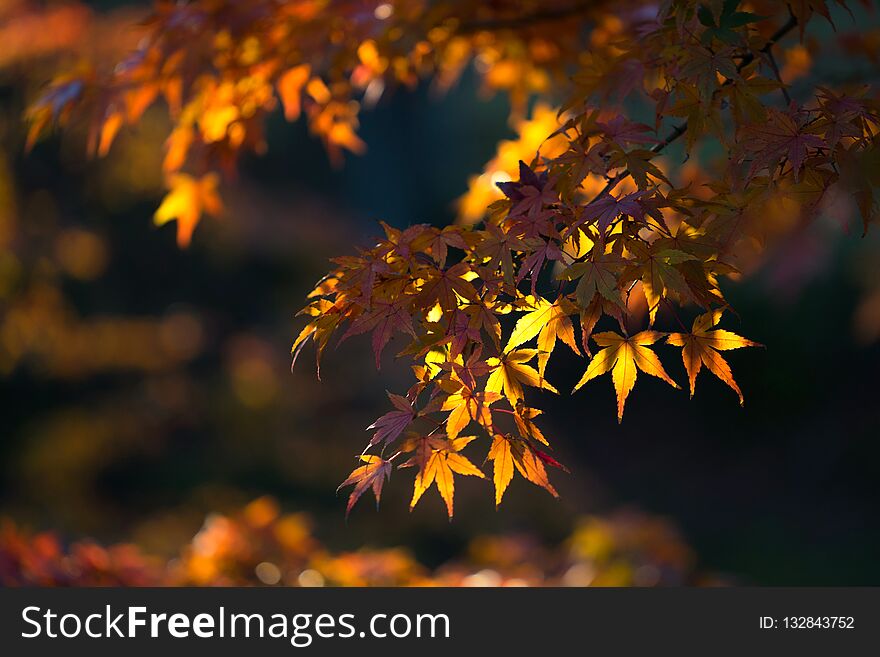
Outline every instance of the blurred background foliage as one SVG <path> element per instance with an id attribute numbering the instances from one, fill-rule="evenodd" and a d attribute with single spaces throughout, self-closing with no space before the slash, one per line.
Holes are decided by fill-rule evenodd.
<path id="1" fill-rule="evenodd" d="M 615 422 L 611 385 L 574 398 L 545 395 L 545 433 L 557 437 L 557 454 L 573 471 L 555 479 L 561 502 L 520 482 L 497 512 L 481 480 L 462 481 L 453 524 L 434 495 L 410 515 L 408 485 L 389 483 L 378 512 L 363 503 L 344 521 L 344 498 L 333 493 L 365 441 L 363 428 L 386 409 L 385 387 L 402 389 L 407 373 L 387 360 L 380 378 L 364 345 L 352 339 L 327 356 L 320 383 L 307 366 L 290 373 L 288 351 L 298 308 L 331 257 L 368 242 L 380 218 L 397 227 L 419 222 L 446 225 L 474 199 L 491 192 L 492 172 L 519 160 L 515 145 L 496 153 L 498 142 L 517 138 L 504 97 L 481 98 L 472 74 L 440 97 L 427 86 L 389 96 L 360 118 L 369 152 L 336 170 L 302 124 L 286 125 L 278 115 L 268 127 L 269 153 L 243 161 L 237 182 L 223 190 L 227 209 L 221 219 L 206 218 L 188 251 L 176 248 L 173 224 L 156 229 L 150 219 L 161 195 L 163 114 L 151 112 L 101 160 L 87 160 L 77 131 L 41 144 L 25 157 L 23 113 L 44 80 L 75 55 L 125 52 L 138 38 L 130 26 L 141 10 L 120 2 L 65 3 L 0 0 L 0 413 L 0 514 L 16 521 L 0 530 L 4 568 L 26 555 L 112 572 L 132 566 L 134 577 L 94 581 L 202 583 L 304 583 L 377 583 L 456 583 L 482 572 L 486 583 L 602 583 L 606 566 L 592 541 L 625 553 L 626 575 L 608 575 L 608 583 L 639 583 L 638 568 L 652 566 L 642 583 L 698 583 L 696 572 L 724 572 L 734 581 L 761 584 L 880 584 L 880 417 L 877 410 L 880 353 L 880 237 L 846 234 L 839 207 L 755 264 L 754 271 L 725 292 L 744 319 L 741 331 L 769 348 L 732 359 L 747 402 L 743 410 L 722 383 L 706 378 L 695 401 L 648 380 L 621 427 Z M 219 566 L 197 563 L 204 536 L 234 553 Z M 356 574 L 366 545 L 375 550 L 391 574 L 370 577 Z M 574 361 L 550 363 L 552 379 L 570 388 L 583 368 Z M 784 76 L 810 67 L 809 43 L 786 54 Z M 614 534 L 621 525 L 647 535 L 649 558 Z M 87 535 L 101 543 L 132 542 L 137 552 L 107 553 L 92 543 L 63 547 Z M 284 509 L 308 514 L 284 517 L 270 500 L 244 506 L 267 493 Z M 670 527 L 652 516 L 673 517 L 689 548 Z M 671 566 L 650 551 L 670 544 Z M 851 38 L 878 40 L 876 28 Z M 857 73 L 876 80 L 880 68 Z M 61 539 L 31 533 L 52 529 Z M 269 531 L 272 544 L 254 543 Z M 823 64 L 846 70 L 845 60 Z"/>

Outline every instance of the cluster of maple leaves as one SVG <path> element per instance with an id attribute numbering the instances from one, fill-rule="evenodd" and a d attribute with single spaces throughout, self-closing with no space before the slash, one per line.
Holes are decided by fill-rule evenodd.
<path id="1" fill-rule="evenodd" d="M 32 110 L 32 135 L 92 104 L 94 149 L 105 153 L 122 124 L 134 123 L 157 97 L 163 96 L 175 121 L 164 161 L 172 189 L 155 216 L 159 222 L 177 219 L 179 242 L 186 245 L 202 212 L 220 212 L 215 166 L 228 165 L 242 148 L 262 149 L 262 120 L 280 97 L 288 120 L 303 112 L 334 158 L 341 148 L 360 152 L 356 113 L 390 86 L 430 76 L 447 85 L 471 60 L 490 88 L 507 90 L 516 103 L 535 93 L 559 99 L 559 126 L 550 136 L 564 147 L 520 163 L 518 179 L 497 183 L 505 197 L 487 207 L 481 226 L 391 228 L 373 247 L 336 259 L 333 271 L 317 285 L 303 314 L 310 318 L 293 345 L 294 359 L 310 340 L 319 357 L 331 340 L 370 332 L 377 365 L 392 336 L 407 340 L 399 355 L 411 359 L 415 382 L 405 395 L 389 395 L 394 409 L 374 422 L 370 442 L 343 486 L 353 485 L 347 510 L 370 488 L 377 499 L 394 467 L 415 469 L 412 507 L 434 485 L 453 516 L 455 476 L 487 477 L 462 450 L 478 440 L 491 464 L 497 505 L 516 474 L 556 495 L 546 468 L 561 468 L 536 422 L 541 412 L 525 395 L 528 388 L 557 392 L 544 373 L 559 342 L 589 361 L 576 389 L 609 372 L 616 392 L 619 421 L 640 371 L 676 387 L 654 348 L 661 342 L 680 349 L 692 396 L 703 366 L 743 397 L 722 352 L 757 344 L 717 326 L 729 307 L 718 280 L 737 274 L 737 256 L 764 214 L 783 211 L 807 221 L 831 192 L 854 197 L 866 229 L 878 216 L 880 102 L 870 87 L 836 90 L 816 85 L 805 98 L 794 99 L 779 73 L 773 49 L 782 39 L 799 37 L 815 17 L 834 18 L 825 0 L 731 0 L 601 3 L 425 3 L 413 0 L 383 3 L 276 0 L 250 3 L 203 0 L 182 5 L 159 3 L 145 47 L 106 78 L 94 73 L 58 80 Z M 687 157 L 699 158 L 701 145 L 711 142 L 724 156 L 705 162 L 705 185 L 683 185 L 659 156 L 679 140 Z M 611 16 L 610 36 L 583 46 L 582 34 Z M 629 334 L 638 317 L 633 299 L 644 299 L 645 329 Z M 675 308 L 701 309 L 688 328 Z M 678 332 L 656 330 L 657 317 L 678 322 Z M 633 107 L 639 107 L 652 125 L 633 120 Z M 608 320 L 619 330 L 594 330 Z"/>

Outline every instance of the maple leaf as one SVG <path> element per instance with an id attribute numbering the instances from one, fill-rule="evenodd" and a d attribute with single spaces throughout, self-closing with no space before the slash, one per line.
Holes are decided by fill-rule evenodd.
<path id="1" fill-rule="evenodd" d="M 701 98 L 707 101 L 711 99 L 719 84 L 718 74 L 728 79 L 735 79 L 738 75 L 738 70 L 733 58 L 734 50 L 730 47 L 715 50 L 696 45 L 692 45 L 686 48 L 687 57 L 682 60 L 679 75 L 694 84 L 699 91 Z"/>
<path id="2" fill-rule="evenodd" d="M 470 301 L 476 301 L 478 295 L 472 284 L 462 277 L 471 269 L 466 263 L 459 263 L 447 269 L 430 268 L 415 303 L 424 308 L 431 308 L 438 304 L 443 311 L 452 311 L 458 309 L 458 297 Z"/>
<path id="3" fill-rule="evenodd" d="M 545 170 L 539 177 L 523 161 L 519 161 L 520 181 L 514 192 L 511 187 L 501 188 L 509 198 L 515 201 L 510 211 L 510 216 L 526 215 L 534 218 L 546 206 L 554 204 L 558 199 L 558 193 L 554 190 L 555 180 L 551 179 Z"/>
<path id="4" fill-rule="evenodd" d="M 766 94 L 784 87 L 782 82 L 758 75 L 754 75 L 750 77 L 738 79 L 725 87 L 724 94 L 729 97 L 734 115 L 738 123 L 759 123 L 766 120 L 766 109 L 759 96 Z"/>
<path id="5" fill-rule="evenodd" d="M 455 439 L 464 428 L 472 421 L 477 421 L 482 427 L 492 427 L 491 404 L 503 398 L 501 394 L 489 391 L 477 392 L 467 386 L 459 386 L 459 390 L 446 398 L 441 405 L 441 411 L 450 411 L 446 423 L 447 436 L 451 439 Z"/>
<path id="6" fill-rule="evenodd" d="M 454 359 L 461 355 L 463 350 L 470 344 L 476 344 L 481 342 L 480 324 L 472 321 L 473 317 L 460 310 L 455 310 L 446 333 L 451 337 L 450 346 L 450 357 Z"/>
<path id="7" fill-rule="evenodd" d="M 703 45 L 710 45 L 713 38 L 729 44 L 735 44 L 743 39 L 734 29 L 762 20 L 762 17 L 752 13 L 736 11 L 741 0 L 725 0 L 718 18 L 717 25 L 711 8 L 704 4 L 700 5 L 697 12 L 700 23 L 707 27 L 702 36 Z"/>
<path id="8" fill-rule="evenodd" d="M 529 311 L 517 321 L 505 348 L 506 353 L 538 336 L 538 374 L 543 377 L 549 358 L 555 348 L 557 338 L 559 338 L 577 354 L 580 355 L 569 315 L 574 314 L 577 310 L 562 296 L 553 304 L 539 296 L 530 299 Z"/>
<path id="9" fill-rule="evenodd" d="M 448 247 L 453 247 L 464 251 L 468 247 L 461 232 L 460 226 L 448 226 L 438 231 L 431 241 L 429 247 L 430 252 L 440 267 L 445 265 L 448 253 Z"/>
<path id="10" fill-rule="evenodd" d="M 664 111 L 666 116 L 683 117 L 687 119 L 687 130 L 685 134 L 685 148 L 688 153 L 692 152 L 694 146 L 701 137 L 708 133 L 719 135 L 723 134 L 722 121 L 717 102 L 712 98 L 704 98 L 696 86 L 680 80 L 675 87 L 675 101 L 672 106 Z"/>
<path id="11" fill-rule="evenodd" d="M 807 24 L 815 13 L 820 14 L 833 28 L 834 24 L 830 11 L 827 5 L 827 0 L 793 0 L 788 7 L 792 14 L 797 21 L 799 28 L 801 42 L 804 38 L 804 31 Z M 844 0 L 835 0 L 837 5 L 846 8 Z"/>
<path id="12" fill-rule="evenodd" d="M 533 439 L 549 447 L 547 439 L 533 421 L 533 420 L 544 412 L 539 409 L 526 407 L 521 401 L 514 409 L 514 418 L 519 434 L 525 439 Z"/>
<path id="13" fill-rule="evenodd" d="M 370 445 L 381 443 L 387 444 L 396 440 L 418 415 L 417 411 L 406 397 L 388 392 L 388 397 L 397 410 L 388 412 L 367 427 L 367 431 L 376 430 L 370 441 Z"/>
<path id="14" fill-rule="evenodd" d="M 535 349 L 522 349 L 506 352 L 499 358 L 490 358 L 486 361 L 489 366 L 494 368 L 486 384 L 486 392 L 503 393 L 508 399 L 512 407 L 516 406 L 517 402 L 523 398 L 523 385 L 542 388 L 558 394 L 557 390 L 543 378 L 539 372 L 525 363 L 533 359 L 539 352 Z"/>
<path id="15" fill-rule="evenodd" d="M 466 304 L 461 310 L 470 317 L 468 324 L 468 328 L 477 330 L 481 329 L 488 334 L 497 348 L 500 349 L 500 342 L 502 330 L 497 314 L 503 314 L 505 310 L 500 303 L 492 301 L 487 301 L 485 298 L 473 303 Z"/>
<path id="16" fill-rule="evenodd" d="M 487 259 L 486 267 L 493 271 L 501 268 L 505 282 L 512 284 L 515 280 L 514 253 L 530 251 L 528 244 L 521 239 L 510 233 L 506 233 L 497 226 L 490 224 L 484 233 L 485 237 L 475 250 L 478 256 Z"/>
<path id="17" fill-rule="evenodd" d="M 410 505 L 411 511 L 415 506 L 430 486 L 435 484 L 446 506 L 449 518 L 453 518 L 454 508 L 454 474 L 484 478 L 484 473 L 463 455 L 458 452 L 477 437 L 466 436 L 447 441 L 441 437 L 426 437 L 417 448 L 419 453 L 400 467 L 419 465 L 420 469 L 416 476 L 413 495 Z"/>
<path id="18" fill-rule="evenodd" d="M 616 319 L 622 330 L 624 330 L 624 312 L 625 308 L 619 303 L 612 303 L 599 296 L 595 296 L 588 306 L 580 309 L 581 339 L 581 343 L 584 350 L 588 357 L 592 355 L 589 344 L 589 340 L 596 325 L 603 314 L 608 315 Z"/>
<path id="19" fill-rule="evenodd" d="M 680 295 L 687 293 L 689 289 L 683 276 L 676 266 L 691 260 L 696 260 L 696 256 L 679 250 L 659 247 L 652 244 L 648 245 L 638 240 L 633 240 L 627 243 L 627 247 L 637 257 L 637 262 L 629 267 L 624 275 L 624 280 L 640 280 L 648 306 L 650 326 L 654 323 L 661 299 L 667 296 L 669 292 L 673 291 Z"/>
<path id="20" fill-rule="evenodd" d="M 647 125 L 630 121 L 620 114 L 607 122 L 597 121 L 595 125 L 601 130 L 604 138 L 613 143 L 622 149 L 631 144 L 640 145 L 657 143 L 658 139 L 648 136 L 646 133 L 652 132 L 652 128 Z"/>
<path id="21" fill-rule="evenodd" d="M 554 182 L 550 180 L 547 170 L 538 174 L 521 159 L 518 164 L 519 168 L 519 181 L 498 182 L 497 186 L 514 204 L 510 212 L 513 216 L 522 214 L 533 215 L 540 211 L 544 205 L 551 205 L 556 199 L 556 193 L 552 190 Z"/>
<path id="22" fill-rule="evenodd" d="M 345 334 L 340 339 L 340 344 L 350 336 L 360 334 L 372 330 L 372 345 L 377 369 L 381 369 L 381 354 L 395 331 L 405 332 L 416 338 L 416 333 L 411 317 L 404 300 L 389 303 L 381 302 L 376 302 L 370 311 L 364 313 L 352 322 Z"/>
<path id="23" fill-rule="evenodd" d="M 558 274 L 557 278 L 570 281 L 578 279 L 575 294 L 580 308 L 587 308 L 598 294 L 605 300 L 623 307 L 619 281 L 625 262 L 621 256 L 615 253 L 603 253 L 603 248 L 594 248 L 592 255 L 587 260 L 576 262 Z"/>
<path id="24" fill-rule="evenodd" d="M 216 216 L 222 212 L 222 204 L 217 193 L 219 178 L 216 173 L 210 173 L 200 178 L 195 178 L 186 174 L 177 173 L 169 176 L 170 190 L 154 214 L 154 222 L 158 227 L 170 221 L 177 220 L 177 244 L 184 249 L 190 244 L 193 232 L 203 213 L 207 213 Z"/>
<path id="25" fill-rule="evenodd" d="M 581 217 L 568 228 L 568 235 L 572 234 L 576 228 L 587 222 L 595 222 L 601 232 L 605 233 L 612 222 L 620 215 L 626 215 L 640 220 L 644 215 L 643 209 L 638 200 L 647 193 L 644 189 L 617 198 L 608 193 L 602 195 L 584 207 Z"/>
<path id="26" fill-rule="evenodd" d="M 628 171 L 640 190 L 646 190 L 649 183 L 649 176 L 657 180 L 662 181 L 671 186 L 670 182 L 662 171 L 653 163 L 649 161 L 657 155 L 653 151 L 642 149 L 638 149 L 622 153 L 611 160 L 611 166 L 614 168 L 622 168 Z"/>
<path id="27" fill-rule="evenodd" d="M 690 397 L 694 395 L 696 379 L 704 364 L 716 376 L 736 392 L 741 406 L 744 404 L 743 394 L 734 379 L 729 365 L 719 352 L 746 347 L 756 347 L 761 345 L 728 331 L 722 329 L 710 330 L 717 325 L 724 309 L 716 309 L 699 316 L 694 321 L 690 333 L 672 333 L 667 338 L 667 344 L 682 347 L 682 357 L 688 375 L 690 386 Z"/>
<path id="28" fill-rule="evenodd" d="M 516 278 L 516 282 L 518 286 L 526 277 L 530 278 L 531 284 L 531 294 L 535 296 L 538 279 L 543 268 L 546 262 L 550 260 L 559 260 L 562 256 L 562 252 L 555 241 L 546 241 L 540 238 L 532 238 L 524 240 L 530 247 L 532 243 L 536 243 L 537 248 L 524 259 L 520 266 L 520 270 Z"/>
<path id="29" fill-rule="evenodd" d="M 323 352 L 331 336 L 342 320 L 342 316 L 337 313 L 331 313 L 330 309 L 334 309 L 334 304 L 324 299 L 319 299 L 308 306 L 299 313 L 312 315 L 316 318 L 309 322 L 302 330 L 293 344 L 291 350 L 292 359 L 291 370 L 292 372 L 299 355 L 309 339 L 313 340 L 316 346 L 316 362 L 317 376 L 320 381 L 320 360 Z"/>
<path id="30" fill-rule="evenodd" d="M 381 496 L 382 488 L 386 479 L 390 477 L 392 466 L 391 462 L 375 455 L 360 455 L 360 459 L 365 464 L 355 468 L 345 481 L 341 484 L 337 490 L 349 485 L 354 485 L 346 507 L 346 515 L 347 517 L 354 505 L 367 489 L 372 488 L 378 507 Z"/>
<path id="31" fill-rule="evenodd" d="M 27 115 L 30 122 L 30 126 L 26 140 L 25 150 L 29 152 L 45 130 L 52 122 L 63 122 L 70 114 L 76 103 L 82 96 L 86 89 L 85 80 L 71 75 L 63 75 L 53 80 L 48 89 L 28 110 Z"/>
<path id="32" fill-rule="evenodd" d="M 592 335 L 593 340 L 604 348 L 593 357 L 585 373 L 573 390 L 576 391 L 590 380 L 611 371 L 618 402 L 618 421 L 621 422 L 627 397 L 635 385 L 638 370 L 661 379 L 678 390 L 679 386 L 666 373 L 658 357 L 648 346 L 660 339 L 665 334 L 655 331 L 647 330 L 630 337 L 625 337 L 613 332 L 604 332 Z"/>
<path id="33" fill-rule="evenodd" d="M 785 158 L 792 167 L 796 183 L 799 179 L 800 172 L 811 148 L 822 148 L 826 146 L 825 139 L 806 131 L 803 119 L 796 111 L 783 112 L 769 107 L 767 120 L 761 123 L 744 126 L 739 133 L 740 147 L 742 151 L 739 162 L 751 156 L 752 160 L 748 175 L 753 178 L 757 171 L 765 169 L 771 172 Z"/>
<path id="34" fill-rule="evenodd" d="M 500 504 L 507 489 L 513 477 L 515 471 L 532 483 L 547 490 L 555 497 L 559 497 L 558 493 L 550 482 L 542 459 L 536 456 L 534 450 L 524 442 L 508 436 L 495 435 L 487 458 L 493 462 L 493 481 L 495 489 L 495 497 L 496 507 Z M 555 460 L 548 457 L 555 464 Z"/>

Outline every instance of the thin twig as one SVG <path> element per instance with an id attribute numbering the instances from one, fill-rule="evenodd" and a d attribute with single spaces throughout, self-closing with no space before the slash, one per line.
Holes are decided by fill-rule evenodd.
<path id="1" fill-rule="evenodd" d="M 782 79 L 780 71 L 775 57 L 771 49 L 766 53 L 768 61 L 776 79 L 781 84 L 780 90 L 786 102 L 787 106 L 791 105 L 792 100 L 785 84 Z"/>

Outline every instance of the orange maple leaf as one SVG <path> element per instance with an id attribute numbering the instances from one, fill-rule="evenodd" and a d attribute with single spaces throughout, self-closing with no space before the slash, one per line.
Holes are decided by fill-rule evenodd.
<path id="1" fill-rule="evenodd" d="M 764 346 L 723 329 L 709 330 L 717 325 L 724 309 L 717 309 L 696 317 L 690 333 L 672 333 L 667 338 L 667 344 L 682 347 L 682 358 L 688 374 L 690 389 L 690 397 L 694 395 L 696 378 L 704 364 L 716 376 L 736 392 L 741 406 L 744 404 L 743 394 L 734 379 L 729 365 L 719 352 L 744 347 Z"/>
<path id="2" fill-rule="evenodd" d="M 635 385 L 638 370 L 656 377 L 660 378 L 676 388 L 680 387 L 666 373 L 658 357 L 647 345 L 653 344 L 665 334 L 647 329 L 631 337 L 624 337 L 610 331 L 592 335 L 594 341 L 604 348 L 593 357 L 585 373 L 573 390 L 576 391 L 587 382 L 596 377 L 611 371 L 618 402 L 618 421 L 621 422 L 627 397 Z"/>

